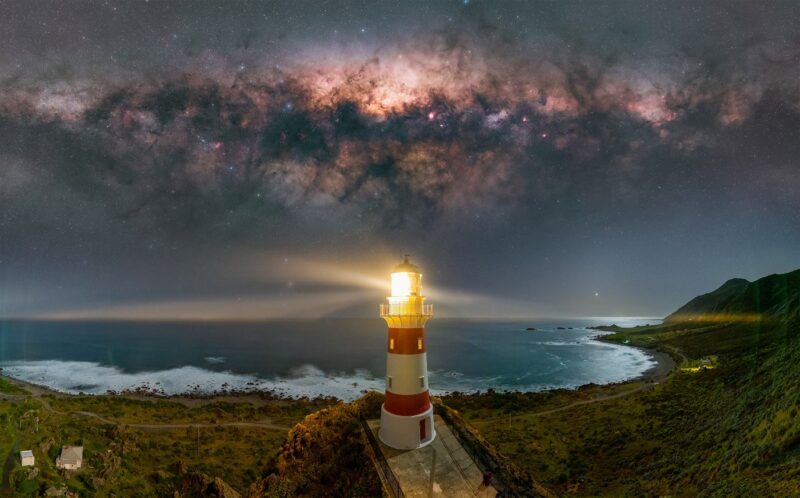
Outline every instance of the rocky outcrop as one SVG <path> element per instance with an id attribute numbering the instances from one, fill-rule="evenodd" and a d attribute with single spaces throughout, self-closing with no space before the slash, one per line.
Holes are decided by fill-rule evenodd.
<path id="1" fill-rule="evenodd" d="M 211 477 L 201 472 L 189 470 L 183 461 L 178 461 L 165 470 L 159 470 L 151 474 L 150 479 L 156 484 L 158 496 L 169 496 L 173 498 L 241 498 L 241 494 L 219 477 Z"/>
<path id="2" fill-rule="evenodd" d="M 261 478 L 250 487 L 248 498 L 277 497 L 323 497 L 382 496 L 380 481 L 372 464 L 365 452 L 365 441 L 359 421 L 360 417 L 372 418 L 379 416 L 383 396 L 373 392 L 351 403 L 340 403 L 309 415 L 289 431 L 285 442 L 276 458 L 271 462 Z"/>

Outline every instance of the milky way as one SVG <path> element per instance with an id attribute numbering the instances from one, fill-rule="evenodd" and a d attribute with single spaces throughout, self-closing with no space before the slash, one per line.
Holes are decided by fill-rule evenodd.
<path id="1" fill-rule="evenodd" d="M 588 13 L 580 5 L 444 2 L 420 5 L 309 4 L 307 13 L 285 4 L 245 4 L 220 10 L 207 4 L 195 11 L 188 4 L 84 6 L 89 17 L 79 18 L 81 7 L 40 16 L 23 4 L 4 6 L 11 43 L 1 57 L 5 75 L 0 103 L 0 231 L 8 313 L 26 309 L 23 294 L 36 303 L 30 309 L 62 308 L 63 293 L 79 287 L 79 305 L 141 299 L 143 295 L 196 296 L 200 284 L 213 296 L 283 293 L 287 289 L 227 278 L 233 268 L 251 263 L 242 255 L 263 252 L 309 257 L 324 255 L 346 262 L 355 250 L 382 256 L 404 250 L 419 253 L 452 286 L 490 289 L 530 305 L 530 311 L 647 313 L 668 310 L 675 298 L 734 274 L 753 276 L 798 262 L 792 250 L 800 240 L 800 155 L 800 39 L 792 27 L 799 10 L 791 4 L 775 4 L 770 12 L 741 4 L 724 4 L 721 10 L 666 2 L 646 11 L 636 4 L 615 3 Z M 665 290 L 653 290 L 652 279 L 667 279 Z"/>

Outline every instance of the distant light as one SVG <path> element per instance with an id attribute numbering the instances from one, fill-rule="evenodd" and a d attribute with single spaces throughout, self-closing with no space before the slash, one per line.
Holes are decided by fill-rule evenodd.
<path id="1" fill-rule="evenodd" d="M 596 292 L 594 294 L 596 297 L 600 295 L 598 294 L 600 293 Z"/>
<path id="2" fill-rule="evenodd" d="M 435 119 L 436 115 L 435 112 L 431 111 L 428 115 L 428 119 L 431 120 Z"/>

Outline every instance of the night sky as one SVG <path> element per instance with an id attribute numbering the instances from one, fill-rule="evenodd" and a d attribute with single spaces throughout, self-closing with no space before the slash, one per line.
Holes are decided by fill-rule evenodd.
<path id="1" fill-rule="evenodd" d="M 376 314 L 392 267 L 406 251 L 424 270 L 429 295 L 444 316 L 661 316 L 732 277 L 752 278 L 800 268 L 800 6 L 797 2 L 490 2 L 486 1 L 380 2 L 41 1 L 2 1 L 0 11 L 0 316 L 49 318 L 242 318 Z"/>

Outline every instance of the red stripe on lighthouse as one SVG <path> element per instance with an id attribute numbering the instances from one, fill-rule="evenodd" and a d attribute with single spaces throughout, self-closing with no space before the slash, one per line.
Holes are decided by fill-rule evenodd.
<path id="1" fill-rule="evenodd" d="M 388 352 L 396 354 L 417 354 L 425 352 L 424 328 L 388 328 Z"/>
<path id="2" fill-rule="evenodd" d="M 426 411 L 430 406 L 429 394 L 427 390 L 421 393 L 408 395 L 397 394 L 387 391 L 385 394 L 385 401 L 384 406 L 387 411 L 393 414 L 403 416 L 410 416 L 420 414 Z"/>

